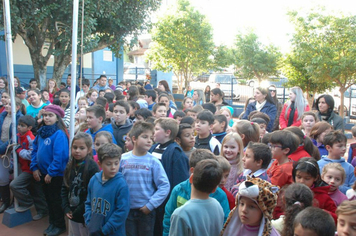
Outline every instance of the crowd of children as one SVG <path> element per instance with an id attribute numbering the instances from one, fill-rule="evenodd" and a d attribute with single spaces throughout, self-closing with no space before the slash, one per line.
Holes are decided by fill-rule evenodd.
<path id="1" fill-rule="evenodd" d="M 287 119 L 286 111 L 281 112 L 284 119 L 283 130 L 265 131 L 271 123 L 270 117 L 259 110 L 250 112 L 246 120 L 233 120 L 234 109 L 221 100 L 221 90 L 215 87 L 211 93 L 213 103 L 205 103 L 206 98 L 204 92 L 191 90 L 180 108 L 176 106 L 166 81 L 160 81 L 158 88 L 145 90 L 142 86 L 120 83 L 116 91 L 101 82 L 107 77 L 101 76 L 98 85 L 90 90 L 88 80 L 82 79 L 83 90 L 77 90 L 75 135 L 70 145 L 68 132 L 70 113 L 70 87 L 59 90 L 54 80 L 49 80 L 48 90 L 40 91 L 33 87 L 27 92 L 29 101 L 23 102 L 22 90 L 18 92 L 16 100 L 16 124 L 12 124 L 10 95 L 4 90 L 2 94 L 3 111 L 0 115 L 0 154 L 5 157 L 0 166 L 0 177 L 1 213 L 11 206 L 10 189 L 19 203 L 15 210 L 21 214 L 34 206 L 37 212 L 32 219 L 37 220 L 49 215 L 49 224 L 43 233 L 48 236 L 59 235 L 67 230 L 66 221 L 68 217 L 70 235 L 126 235 L 130 236 L 207 235 L 287 236 L 298 235 L 334 235 L 335 231 L 340 235 L 355 235 L 356 213 L 356 185 L 355 170 L 356 144 L 351 144 L 348 159 L 343 158 L 346 152 L 346 136 L 340 131 L 333 131 L 333 127 L 325 121 L 319 122 L 316 115 L 298 103 L 286 105 L 284 109 L 295 109 L 295 120 Z M 21 169 L 19 176 L 12 180 L 13 161 L 8 150 L 10 146 L 16 151 Z M 13 146 L 10 142 L 12 125 L 16 125 L 18 144 Z M 356 138 L 356 127 L 351 130 Z"/>

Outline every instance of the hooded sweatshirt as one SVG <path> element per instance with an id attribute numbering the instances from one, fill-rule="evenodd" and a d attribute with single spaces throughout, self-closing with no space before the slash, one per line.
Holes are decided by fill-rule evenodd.
<path id="1" fill-rule="evenodd" d="M 113 134 L 113 129 L 111 125 L 109 124 L 107 125 L 103 124 L 101 128 L 97 131 L 95 132 L 94 133 L 92 129 L 89 129 L 85 132 L 91 135 L 92 136 L 93 144 L 93 155 L 96 155 L 96 150 L 95 152 L 94 145 L 95 135 L 100 132 L 103 131 L 107 131 L 112 135 L 113 143 L 116 144 L 117 144 L 117 140 L 115 138 Z"/>
<path id="2" fill-rule="evenodd" d="M 322 182 L 321 186 L 317 187 L 312 187 L 311 190 L 313 191 L 314 195 L 314 200 L 313 205 L 328 212 L 333 218 L 336 224 L 337 222 L 337 217 L 335 213 L 336 209 L 337 208 L 335 203 L 328 194 L 330 187 L 324 182 Z"/>
<path id="3" fill-rule="evenodd" d="M 132 120 L 128 119 L 127 119 L 125 124 L 119 126 L 115 124 L 115 121 L 112 121 L 111 125 L 113 130 L 113 134 L 117 142 L 117 145 L 123 150 L 125 150 L 124 145 L 125 147 L 125 140 L 126 136 L 132 128 L 133 124 Z"/>

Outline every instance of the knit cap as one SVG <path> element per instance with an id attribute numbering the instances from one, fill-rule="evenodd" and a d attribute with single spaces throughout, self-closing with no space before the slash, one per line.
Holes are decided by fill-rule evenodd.
<path id="1" fill-rule="evenodd" d="M 44 107 L 44 110 L 48 112 L 52 112 L 59 116 L 59 117 L 64 118 L 65 114 L 63 110 L 60 106 L 56 105 L 48 105 Z"/>

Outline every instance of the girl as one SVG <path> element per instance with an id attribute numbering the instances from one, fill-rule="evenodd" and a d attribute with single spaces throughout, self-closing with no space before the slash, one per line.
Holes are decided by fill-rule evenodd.
<path id="1" fill-rule="evenodd" d="M 167 117 L 172 118 L 173 118 L 173 116 L 176 110 L 175 109 L 170 107 L 170 101 L 168 95 L 164 93 L 161 93 L 158 99 L 158 102 L 161 103 L 165 103 L 166 105 L 167 113 Z"/>
<path id="2" fill-rule="evenodd" d="M 240 135 L 237 133 L 231 133 L 226 135 L 222 142 L 222 146 L 221 153 L 229 162 L 231 165 L 231 169 L 228 177 L 226 181 L 225 187 L 229 192 L 235 183 L 238 177 L 243 171 L 243 164 L 242 160 L 243 154 L 243 148 L 244 150 L 243 142 Z"/>
<path id="3" fill-rule="evenodd" d="M 0 109 L 0 113 L 1 113 L 6 110 L 5 109 L 5 108 L 7 104 L 8 104 L 10 100 L 10 96 L 8 92 L 3 92 L 1 98 L 1 104 L 2 104 Z"/>
<path id="4" fill-rule="evenodd" d="M 63 179 L 63 173 L 68 161 L 69 151 L 68 134 L 62 119 L 64 116 L 64 112 L 61 107 L 54 105 L 49 105 L 44 108 L 42 113 L 43 119 L 39 126 L 38 132 L 33 144 L 32 158 L 30 166 L 31 171 L 33 171 L 33 176 L 36 181 L 41 181 L 49 212 L 49 227 L 42 233 L 52 235 L 58 235 L 66 231 L 66 228 L 63 209 L 61 207 L 62 200 L 61 195 L 61 190 Z"/>
<path id="5" fill-rule="evenodd" d="M 229 104 L 225 102 L 223 97 L 224 97 L 223 93 L 220 88 L 215 88 L 211 90 L 211 92 L 210 101 L 216 106 L 220 104 L 227 105 Z"/>
<path id="6" fill-rule="evenodd" d="M 87 189 L 90 178 L 99 170 L 98 166 L 93 159 L 92 152 L 92 139 L 90 135 L 86 133 L 80 132 L 74 136 L 71 147 L 71 161 L 69 161 L 65 170 L 61 194 L 62 200 L 62 207 L 64 212 L 69 219 L 70 227 L 74 236 L 81 236 L 88 235 L 88 231 L 84 224 L 83 214 L 85 213 L 85 203 L 87 195 Z"/>
<path id="7" fill-rule="evenodd" d="M 328 155 L 328 150 L 327 152 L 326 148 L 323 143 L 324 138 L 326 134 L 327 134 L 334 129 L 333 128 L 331 125 L 324 121 L 320 122 L 317 122 L 312 128 L 310 132 L 310 137 L 313 143 L 316 147 L 318 147 L 321 158 Z"/>
<path id="8" fill-rule="evenodd" d="M 232 118 L 232 114 L 234 113 L 234 109 L 232 107 L 228 106 L 223 106 L 220 110 L 219 112 L 227 118 L 227 123 L 229 127 L 233 127 L 234 123 L 233 119 Z"/>
<path id="9" fill-rule="evenodd" d="M 291 126 L 295 126 L 299 127 L 301 124 L 301 119 L 304 112 L 310 110 L 310 108 L 307 101 L 304 97 L 303 92 L 300 87 L 293 87 L 290 91 L 289 98 L 291 99 L 285 103 L 279 118 L 280 129 L 282 130 L 287 127 Z"/>
<path id="10" fill-rule="evenodd" d="M 10 180 L 10 171 L 11 166 L 10 161 L 11 157 L 11 152 L 6 153 L 6 150 L 11 141 L 12 135 L 12 126 L 17 124 L 12 124 L 11 113 L 11 102 L 8 100 L 5 106 L 5 111 L 0 114 L 0 155 L 2 156 L 7 153 L 7 158 L 0 158 L 0 194 L 2 198 L 2 204 L 0 208 L 0 213 L 3 213 L 10 205 L 10 190 L 9 186 Z M 16 107 L 16 122 L 22 116 L 24 111 L 25 113 L 24 106 L 20 99 L 16 97 L 15 103 Z"/>
<path id="11" fill-rule="evenodd" d="M 86 108 L 80 108 L 78 112 L 75 115 L 75 133 L 80 132 L 85 132 L 88 128 L 88 126 L 86 122 L 87 117 L 86 116 Z"/>
<path id="12" fill-rule="evenodd" d="M 44 104 L 49 105 L 51 104 L 50 100 L 49 93 L 47 90 L 41 90 L 41 100 L 42 100 Z"/>
<path id="13" fill-rule="evenodd" d="M 139 91 L 138 87 L 133 85 L 134 86 L 130 86 L 130 87 L 127 94 L 127 100 L 135 101 L 136 102 L 138 98 L 139 92 Z"/>
<path id="14" fill-rule="evenodd" d="M 205 98 L 205 102 L 208 102 L 206 103 L 210 102 L 211 90 L 210 92 L 211 89 L 209 85 L 208 84 L 205 88 L 204 93 Z"/>
<path id="15" fill-rule="evenodd" d="M 55 80 L 53 79 L 49 79 L 47 84 L 46 89 L 48 91 L 49 95 L 49 99 L 50 103 L 53 103 L 53 97 L 55 93 L 59 91 L 59 87 L 58 89 L 57 84 Z"/>
<path id="16" fill-rule="evenodd" d="M 70 91 L 67 89 L 62 89 L 61 91 L 60 89 L 59 99 L 61 107 L 64 111 L 65 113 L 65 117 L 64 115 L 63 121 L 67 128 L 69 128 L 70 122 Z"/>
<path id="17" fill-rule="evenodd" d="M 330 197 L 328 193 L 331 187 L 321 179 L 319 167 L 315 159 L 306 157 L 299 160 L 294 166 L 292 173 L 293 180 L 295 183 L 299 183 L 304 184 L 312 190 L 314 194 L 314 206 L 318 207 L 326 211 L 334 218 L 335 222 L 338 220 L 335 214 L 336 206 L 334 202 Z"/>
<path id="18" fill-rule="evenodd" d="M 159 90 L 167 93 L 170 94 L 172 93 L 170 89 L 167 81 L 166 80 L 162 80 L 160 81 L 159 82 L 159 83 L 157 87 Z"/>
<path id="19" fill-rule="evenodd" d="M 193 100 L 193 106 L 198 105 L 203 105 L 201 104 L 205 103 L 205 97 L 203 91 L 199 89 L 200 90 L 194 90 L 193 97 L 192 96 Z M 209 96 L 210 98 L 210 93 Z"/>
<path id="20" fill-rule="evenodd" d="M 133 144 L 131 138 L 130 138 L 128 133 L 125 137 L 125 148 L 126 152 L 132 151 L 133 149 Z"/>
<path id="21" fill-rule="evenodd" d="M 310 137 L 310 133 L 313 126 L 319 121 L 315 113 L 310 111 L 306 112 L 305 111 L 301 118 L 302 122 L 301 124 L 301 128 L 304 133 L 307 137 Z"/>
<path id="22" fill-rule="evenodd" d="M 187 108 L 189 110 L 193 108 L 193 99 L 189 97 L 185 97 L 183 101 L 183 110 L 184 112 Z"/>
<path id="23" fill-rule="evenodd" d="M 30 104 L 27 108 L 27 115 L 30 115 L 35 118 L 40 119 L 42 115 L 42 112 L 40 112 L 44 106 L 46 106 L 41 99 L 40 91 L 37 89 L 30 89 L 27 93 Z"/>
<path id="24" fill-rule="evenodd" d="M 78 100 L 78 109 L 85 108 L 89 107 L 88 99 L 85 97 L 80 97 Z"/>
<path id="25" fill-rule="evenodd" d="M 94 142 L 94 148 L 97 154 L 98 149 L 103 145 L 107 143 L 113 143 L 112 135 L 107 131 L 100 131 L 95 135 Z M 99 165 L 98 155 L 94 155 L 93 160 Z"/>
<path id="26" fill-rule="evenodd" d="M 260 126 L 256 123 L 244 120 L 239 120 L 241 121 L 236 122 L 234 126 L 232 127 L 232 131 L 238 133 L 242 139 L 243 143 L 243 147 L 244 147 L 243 151 L 245 151 L 245 148 L 250 141 L 255 142 L 259 142 L 260 138 L 259 127 Z"/>
<path id="27" fill-rule="evenodd" d="M 195 143 L 195 141 L 194 130 L 190 124 L 184 123 L 179 125 L 179 130 L 176 139 L 176 141 L 181 147 L 188 158 L 189 160 L 190 155 L 196 148 L 194 147 Z"/>
<path id="28" fill-rule="evenodd" d="M 188 85 L 187 90 L 185 94 L 185 98 L 186 97 L 192 98 L 194 93 L 194 90 L 190 87 L 192 86 Z"/>
<path id="29" fill-rule="evenodd" d="M 95 102 L 98 97 L 98 91 L 94 89 L 90 89 L 87 95 L 88 102 L 89 106 L 95 105 L 94 104 Z"/>
<path id="30" fill-rule="evenodd" d="M 330 189 L 328 193 L 332 200 L 335 202 L 336 206 L 338 206 L 344 201 L 349 199 L 339 190 L 339 186 L 343 185 L 344 182 L 346 178 L 346 174 L 344 169 L 341 165 L 340 163 L 327 163 L 323 168 L 321 177 L 323 181 L 330 185 Z"/>
<path id="31" fill-rule="evenodd" d="M 8 83 L 5 77 L 0 77 L 0 98 L 2 94 L 3 93 L 5 92 L 8 91 Z"/>

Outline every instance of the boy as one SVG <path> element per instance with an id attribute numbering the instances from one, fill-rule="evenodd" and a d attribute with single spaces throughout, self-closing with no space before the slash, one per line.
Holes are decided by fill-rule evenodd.
<path id="1" fill-rule="evenodd" d="M 153 125 L 149 123 L 139 121 L 134 125 L 129 134 L 134 146 L 133 150 L 123 155 L 120 164 L 120 171 L 124 176 L 128 184 L 130 192 L 130 212 L 126 224 L 126 235 L 143 235 L 148 236 L 153 235 L 155 220 L 156 208 L 162 204 L 168 195 L 170 190 L 170 186 L 168 178 L 159 160 L 147 151 L 151 148 L 153 135 Z"/>
<path id="2" fill-rule="evenodd" d="M 118 173 L 121 155 L 121 149 L 115 144 L 108 143 L 99 148 L 98 153 L 99 164 L 102 169 L 102 171 L 94 175 L 89 182 L 87 199 L 85 203 L 85 213 L 84 215 L 85 223 L 91 235 L 125 235 L 125 222 L 129 213 L 130 196 L 128 186 L 122 174 Z"/>
<path id="3" fill-rule="evenodd" d="M 309 207 L 299 212 L 294 220 L 293 226 L 294 230 L 294 235 L 297 236 L 311 235 L 316 236 L 335 236 L 335 224 L 333 219 L 330 214 L 323 210 L 319 208 L 313 207 Z"/>
<path id="4" fill-rule="evenodd" d="M 283 131 L 275 131 L 271 133 L 270 140 L 270 146 L 272 154 L 272 158 L 275 160 L 267 171 L 267 174 L 270 179 L 272 184 L 280 187 L 281 189 L 284 185 L 293 183 L 292 173 L 293 165 L 293 161 L 287 157 L 288 155 L 294 152 L 298 148 L 299 144 L 299 139 L 296 135 L 289 131 L 281 130 Z"/>
<path id="5" fill-rule="evenodd" d="M 170 197 L 166 205 L 165 210 L 163 225 L 163 235 L 166 236 L 170 233 L 171 220 L 171 216 L 175 209 L 185 204 L 191 197 L 191 184 L 187 178 L 186 180 L 175 186 L 171 193 Z M 196 149 L 191 155 L 189 159 L 190 173 L 191 175 L 198 162 L 209 159 L 216 160 L 215 155 L 211 151 L 203 149 Z M 210 197 L 215 198 L 220 204 L 223 210 L 224 214 L 224 223 L 227 218 L 230 212 L 228 200 L 226 194 L 218 187 L 215 192 L 210 194 Z"/>
<path id="6" fill-rule="evenodd" d="M 231 192 L 226 189 L 225 186 L 228 177 L 231 169 L 231 165 L 227 159 L 225 157 L 221 156 L 218 156 L 216 157 L 222 169 L 223 173 L 222 179 L 219 185 L 219 186 L 225 193 L 227 197 L 229 204 L 230 210 L 232 210 L 235 206 L 235 198 L 231 193 Z"/>
<path id="7" fill-rule="evenodd" d="M 21 99 L 22 103 L 24 104 L 26 108 L 29 106 L 29 103 L 26 98 L 26 91 L 20 87 L 16 88 L 16 96 Z"/>
<path id="8" fill-rule="evenodd" d="M 165 103 L 158 103 L 154 104 L 154 105 L 152 109 L 153 115 L 153 116 L 157 118 L 157 119 L 162 118 L 167 116 L 167 112 L 166 105 Z"/>
<path id="9" fill-rule="evenodd" d="M 37 84 L 37 80 L 33 78 L 31 80 L 30 78 L 29 86 L 30 84 L 30 89 L 38 89 Z"/>
<path id="10" fill-rule="evenodd" d="M 251 121 L 251 122 L 256 123 L 259 125 L 260 137 L 260 139 L 264 139 L 263 138 L 267 131 L 266 130 L 268 123 L 269 122 L 265 122 L 267 121 L 261 118 L 253 118 Z"/>
<path id="11" fill-rule="evenodd" d="M 94 105 L 86 109 L 88 130 L 85 132 L 88 133 L 92 136 L 93 142 L 94 143 L 95 136 L 98 132 L 103 131 L 107 131 L 111 133 L 113 139 L 113 143 L 117 145 L 117 142 L 113 134 L 113 128 L 110 124 L 104 125 L 103 126 L 103 122 L 106 118 L 106 113 L 104 107 L 103 107 L 99 105 Z M 93 155 L 96 155 L 96 152 L 93 145 Z"/>
<path id="12" fill-rule="evenodd" d="M 177 119 L 177 121 L 179 125 L 183 117 L 187 116 L 186 115 L 183 111 L 179 110 L 178 110 L 174 113 L 173 117 L 176 121 Z"/>
<path id="13" fill-rule="evenodd" d="M 112 128 L 113 130 L 113 134 L 117 142 L 118 146 L 120 146 L 124 151 L 125 142 L 125 138 L 131 129 L 133 125 L 133 122 L 129 119 L 128 119 L 130 108 L 129 104 L 125 101 L 120 100 L 122 101 L 117 101 L 114 105 L 113 114 L 114 122 L 111 123 Z"/>
<path id="14" fill-rule="evenodd" d="M 337 208 L 336 213 L 338 218 L 337 227 L 337 235 L 340 236 L 352 236 L 356 235 L 356 230 L 354 226 L 356 225 L 356 201 L 345 201 Z"/>
<path id="15" fill-rule="evenodd" d="M 197 119 L 195 125 L 195 130 L 197 133 L 196 139 L 195 146 L 198 149 L 207 149 L 212 151 L 215 155 L 219 155 L 220 154 L 221 146 L 220 142 L 216 139 L 215 139 L 211 133 L 214 121 L 214 114 L 207 110 L 204 110 L 199 113 L 198 112 Z"/>
<path id="16" fill-rule="evenodd" d="M 196 148 L 194 147 L 195 143 L 194 130 L 191 125 L 186 123 L 183 123 L 179 125 L 179 130 L 176 138 L 176 142 L 180 145 L 183 150 L 185 154 L 188 158 L 189 160 L 190 155 Z"/>
<path id="17" fill-rule="evenodd" d="M 186 116 L 191 117 L 195 119 L 196 119 L 197 115 L 197 112 L 192 109 L 187 109 L 185 110 Z"/>
<path id="18" fill-rule="evenodd" d="M 24 212 L 31 208 L 34 203 L 37 213 L 33 218 L 33 220 L 38 220 L 44 217 L 48 214 L 47 205 L 43 191 L 40 182 L 34 180 L 31 169 L 30 171 L 31 154 L 33 146 L 32 145 L 35 137 L 30 130 L 35 126 L 35 119 L 28 115 L 26 115 L 19 118 L 17 127 L 18 133 L 17 135 L 18 139 L 18 144 L 20 145 L 16 150 L 21 168 L 21 172 L 19 176 L 13 180 L 10 184 L 10 188 L 14 196 L 17 200 L 19 205 L 15 210 L 17 212 Z"/>
<path id="19" fill-rule="evenodd" d="M 156 99 L 156 92 L 153 90 L 146 90 L 145 93 L 145 100 L 146 100 L 148 105 L 148 109 L 151 111 L 153 110 L 153 106 L 157 103 L 155 103 Z"/>
<path id="20" fill-rule="evenodd" d="M 349 147 L 348 159 L 348 163 L 352 163 L 353 160 L 356 156 L 356 142 L 352 143 L 351 143 Z M 354 140 L 355 138 L 356 140 L 356 126 L 355 125 L 351 128 L 351 132 Z M 355 166 L 354 164 L 353 166 Z"/>
<path id="21" fill-rule="evenodd" d="M 344 194 L 346 194 L 346 191 L 351 188 L 351 187 L 356 180 L 354 173 L 354 167 L 349 163 L 347 163 L 343 157 L 346 151 L 346 145 L 347 139 L 345 135 L 339 130 L 335 130 L 337 131 L 332 131 L 325 136 L 323 142 L 328 152 L 328 156 L 318 161 L 319 168 L 321 173 L 324 166 L 329 163 L 340 163 L 344 169 L 346 174 L 346 178 L 344 184 L 339 187 L 340 191 Z"/>
<path id="22" fill-rule="evenodd" d="M 129 107 L 130 109 L 128 113 L 129 116 L 128 117 L 131 121 L 135 122 L 135 110 L 136 112 L 139 108 L 140 110 L 140 106 L 137 102 L 133 101 L 128 101 Z"/>
<path id="23" fill-rule="evenodd" d="M 214 115 L 214 121 L 212 129 L 213 135 L 221 144 L 222 142 L 222 141 L 226 135 L 227 123 L 227 119 L 225 115 Z"/>
<path id="24" fill-rule="evenodd" d="M 188 201 L 181 207 L 176 209 L 173 213 L 171 219 L 171 227 L 169 235 L 175 236 L 176 235 L 219 235 L 223 225 L 224 219 L 224 214 L 222 208 L 216 199 L 209 197 L 210 194 L 215 192 L 222 178 L 222 170 L 219 164 L 216 160 L 201 160 L 196 166 L 192 175 L 190 176 L 189 181 L 192 184 L 191 189 L 191 199 Z"/>
<path id="25" fill-rule="evenodd" d="M 175 141 L 179 128 L 176 120 L 168 118 L 161 118 L 155 121 L 154 134 L 154 139 L 155 143 L 149 151 L 154 156 L 159 160 L 160 160 L 167 175 L 171 186 L 170 191 L 178 184 L 186 180 L 189 176 L 189 161 L 182 149 Z M 166 201 L 157 209 L 155 232 L 159 232 L 161 235 L 163 230 L 162 225 L 163 218 Z"/>

